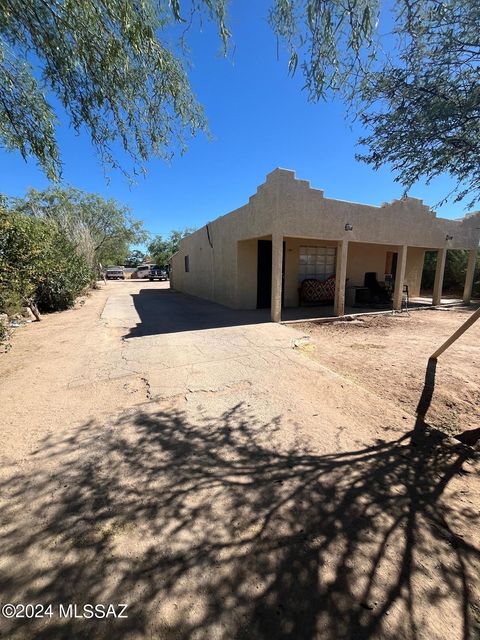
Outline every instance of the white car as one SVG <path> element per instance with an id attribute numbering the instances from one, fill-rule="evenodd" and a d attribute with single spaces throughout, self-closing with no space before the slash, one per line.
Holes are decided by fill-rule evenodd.
<path id="1" fill-rule="evenodd" d="M 149 278 L 150 270 L 156 265 L 153 263 L 151 264 L 142 264 L 137 267 L 137 278 Z"/>
<path id="2" fill-rule="evenodd" d="M 106 273 L 106 279 L 120 279 L 124 280 L 125 276 L 123 267 L 115 266 L 116 267 L 111 267 L 107 268 Z"/>

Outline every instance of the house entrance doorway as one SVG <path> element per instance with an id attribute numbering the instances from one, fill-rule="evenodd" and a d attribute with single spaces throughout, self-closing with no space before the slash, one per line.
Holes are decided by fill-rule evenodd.
<path id="1" fill-rule="evenodd" d="M 258 240 L 257 267 L 257 308 L 271 308 L 272 265 L 272 240 Z M 282 305 L 283 307 L 284 291 L 285 252 L 285 241 L 283 245 L 282 272 Z"/>

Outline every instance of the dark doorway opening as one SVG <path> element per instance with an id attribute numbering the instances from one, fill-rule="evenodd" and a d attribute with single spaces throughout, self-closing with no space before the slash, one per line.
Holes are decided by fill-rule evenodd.
<path id="1" fill-rule="evenodd" d="M 258 240 L 257 267 L 257 309 L 271 308 L 272 261 L 272 240 Z M 285 260 L 285 241 L 283 244 L 282 271 L 282 307 L 284 298 L 284 282 Z"/>
<path id="2" fill-rule="evenodd" d="M 392 285 L 394 285 L 397 270 L 398 254 L 397 252 L 388 251 L 386 256 L 385 275 L 391 276 Z"/>
<path id="3" fill-rule="evenodd" d="M 435 274 L 437 258 L 437 251 L 426 251 L 425 253 L 421 281 L 421 285 L 420 290 L 422 295 L 430 297 L 432 294 L 434 286 Z"/>

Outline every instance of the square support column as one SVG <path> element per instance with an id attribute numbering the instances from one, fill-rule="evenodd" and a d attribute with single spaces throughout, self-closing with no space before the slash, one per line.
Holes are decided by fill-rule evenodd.
<path id="1" fill-rule="evenodd" d="M 408 248 L 407 245 L 402 245 L 398 251 L 396 275 L 395 276 L 395 284 L 393 298 L 393 310 L 401 310 L 402 306 L 404 282 L 407 258 L 407 252 Z"/>
<path id="2" fill-rule="evenodd" d="M 342 316 L 345 312 L 345 299 L 346 277 L 347 269 L 348 247 L 348 240 L 344 239 L 338 243 L 337 248 L 336 266 L 335 287 L 334 312 L 334 316 Z"/>
<path id="3" fill-rule="evenodd" d="M 469 304 L 471 299 L 473 286 L 474 276 L 475 271 L 477 254 L 477 250 L 473 249 L 469 251 L 465 283 L 463 295 L 463 303 Z"/>
<path id="4" fill-rule="evenodd" d="M 283 257 L 283 236 L 274 232 L 272 235 L 272 275 L 271 298 L 271 320 L 274 322 L 281 322 L 282 290 L 282 279 Z"/>
<path id="5" fill-rule="evenodd" d="M 447 249 L 443 248 L 438 250 L 437 254 L 437 258 L 435 276 L 432 304 L 436 306 L 440 304 L 441 300 L 446 259 Z"/>

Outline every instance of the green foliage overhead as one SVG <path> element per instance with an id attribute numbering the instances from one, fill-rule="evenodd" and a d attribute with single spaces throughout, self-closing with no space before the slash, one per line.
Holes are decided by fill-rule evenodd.
<path id="1" fill-rule="evenodd" d="M 57 119 L 51 96 L 55 96 L 64 108 L 76 132 L 85 126 L 103 162 L 113 167 L 119 167 L 114 150 L 120 144 L 133 162 L 134 171 L 142 168 L 151 157 L 170 158 L 174 149 L 185 150 L 185 134 L 207 129 L 204 114 L 192 93 L 184 67 L 185 50 L 171 45 L 171 25 L 193 19 L 199 11 L 217 23 L 222 40 L 226 42 L 229 35 L 225 25 L 225 0 L 192 0 L 188 3 L 189 15 L 183 16 L 180 0 L 3 0 L 0 4 L 0 144 L 9 149 L 19 149 L 24 158 L 33 155 L 50 178 L 58 178 L 62 170 L 56 135 Z"/>
<path id="2" fill-rule="evenodd" d="M 193 228 L 186 228 L 182 230 L 172 230 L 169 237 L 165 239 L 160 235 L 157 235 L 149 244 L 147 248 L 150 255 L 158 266 L 167 266 L 171 258 L 178 250 L 181 239 L 189 235 L 196 230 Z"/>
<path id="3" fill-rule="evenodd" d="M 480 198 L 480 3 L 468 0 L 398 0 L 390 4 L 376 0 L 356 0 L 346 3 L 342 0 L 275 0 L 270 20 L 278 36 L 287 43 L 290 53 L 290 70 L 301 67 L 310 99 L 316 100 L 339 94 L 367 129 L 367 134 L 359 142 L 367 148 L 356 157 L 377 168 L 388 162 L 407 191 L 420 178 L 432 179 L 444 172 L 454 178 L 456 199 L 470 198 L 470 207 Z"/>
<path id="4" fill-rule="evenodd" d="M 187 49 L 175 35 L 176 24 L 187 33 L 205 17 L 217 24 L 220 38 L 226 48 L 230 34 L 226 25 L 226 0 L 42 0 L 4 0 L 0 5 L 0 144 L 9 149 L 19 149 L 24 157 L 34 156 L 51 179 L 59 176 L 62 167 L 56 139 L 56 118 L 53 97 L 63 106 L 75 131 L 85 128 L 106 166 L 119 167 L 115 152 L 122 147 L 131 158 L 133 172 L 143 169 L 151 157 L 169 158 L 176 149 L 184 150 L 187 136 L 207 127 L 203 111 L 193 96 L 185 69 L 188 60 Z M 419 178 L 430 180 L 445 172 L 455 181 L 454 192 L 458 200 L 469 196 L 471 205 L 480 198 L 480 3 L 469 0 L 397 0 L 392 3 L 369 0 L 270 0 L 270 24 L 278 37 L 288 48 L 290 73 L 300 67 L 305 79 L 305 88 L 311 101 L 337 94 L 349 105 L 350 114 L 361 121 L 368 132 L 359 140 L 364 147 L 357 157 L 376 168 L 388 162 L 407 191 Z"/>
<path id="5" fill-rule="evenodd" d="M 408 189 L 423 176 L 429 180 L 445 172 L 453 178 L 457 187 L 454 191 L 457 201 L 469 196 L 471 207 L 480 196 L 480 3 L 469 0 L 449 0 L 439 3 L 431 1 L 413 4 L 412 9 L 397 28 L 397 40 L 407 37 L 408 44 L 402 49 L 400 59 L 394 64 L 387 64 L 380 71 L 370 74 L 362 88 L 362 97 L 368 108 L 360 117 L 370 134 L 359 141 L 369 149 L 358 157 L 377 168 L 386 162 L 391 164 L 400 182 Z"/>
<path id="6" fill-rule="evenodd" d="M 325 99 L 333 92 L 339 92 L 350 99 L 355 88 L 354 74 L 367 70 L 375 58 L 377 49 L 376 28 L 379 20 L 380 0 L 354 0 L 347 2 L 340 0 L 274 0 L 270 16 L 270 23 L 278 37 L 286 43 L 290 52 L 289 69 L 292 74 L 300 67 L 305 79 L 305 87 L 311 100 Z"/>

